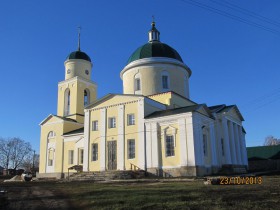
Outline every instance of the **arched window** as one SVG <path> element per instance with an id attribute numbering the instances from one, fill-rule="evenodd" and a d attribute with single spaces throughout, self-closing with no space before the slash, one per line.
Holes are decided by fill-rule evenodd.
<path id="1" fill-rule="evenodd" d="M 90 102 L 90 93 L 88 89 L 85 89 L 84 92 L 84 106 L 88 105 Z"/>
<path id="2" fill-rule="evenodd" d="M 68 87 L 65 91 L 64 100 L 64 115 L 66 116 L 70 114 L 70 91 Z"/>
<path id="3" fill-rule="evenodd" d="M 142 74 L 138 73 L 134 76 L 134 90 L 135 94 L 141 94 L 141 90 L 142 88 L 141 85 L 142 87 L 141 82 L 141 75 Z"/>
<path id="4" fill-rule="evenodd" d="M 56 135 L 54 131 L 50 131 L 48 134 L 48 139 L 51 138 L 55 137 Z"/>
<path id="5" fill-rule="evenodd" d="M 161 74 L 162 88 L 164 90 L 169 90 L 170 87 L 169 74 L 167 71 L 163 71 Z"/>

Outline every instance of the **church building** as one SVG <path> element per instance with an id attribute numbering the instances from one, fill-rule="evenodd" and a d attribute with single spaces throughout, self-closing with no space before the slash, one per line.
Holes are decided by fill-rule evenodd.
<path id="1" fill-rule="evenodd" d="M 131 170 L 140 169 L 159 176 L 167 174 L 173 177 L 188 176 L 201 176 L 214 174 L 228 169 L 233 173 L 246 170 L 248 165 L 245 138 L 245 131 L 242 125 L 244 120 L 237 106 L 221 104 L 209 107 L 205 104 L 197 104 L 189 98 L 189 82 L 192 72 L 175 49 L 160 41 L 160 33 L 152 21 L 152 27 L 148 33 L 148 42 L 139 48 L 130 56 L 126 65 L 120 72 L 120 77 L 123 82 L 123 94 L 109 94 L 97 100 L 97 84 L 91 80 L 92 68 L 91 58 L 84 52 L 80 51 L 80 43 L 77 51 L 70 53 L 65 62 L 65 80 L 58 83 L 58 95 L 57 114 L 51 114 L 41 122 L 40 159 L 39 177 L 51 177 L 62 178 L 66 176 L 69 168 L 76 165 L 80 165 L 84 172 L 95 171 L 124 170 Z"/>

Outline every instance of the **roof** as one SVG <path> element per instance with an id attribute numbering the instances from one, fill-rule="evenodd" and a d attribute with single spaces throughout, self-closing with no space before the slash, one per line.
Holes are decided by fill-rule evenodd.
<path id="1" fill-rule="evenodd" d="M 51 114 L 43 120 L 39 125 L 42 125 L 50 119 L 50 118 L 55 117 L 63 120 L 64 121 L 73 122 L 77 123 L 77 121 L 73 119 L 64 117 Z"/>
<path id="2" fill-rule="evenodd" d="M 84 133 L 84 127 L 68 132 L 67 132 L 62 135 L 70 135 Z"/>
<path id="3" fill-rule="evenodd" d="M 85 53 L 81 51 L 78 50 L 78 51 L 71 52 L 67 57 L 66 60 L 77 59 L 87 60 L 87 61 L 91 62 L 91 60 L 89 56 Z"/>
<path id="4" fill-rule="evenodd" d="M 141 46 L 132 53 L 127 62 L 127 64 L 128 64 L 136 60 L 153 57 L 163 57 L 172 58 L 177 60 L 183 63 L 183 61 L 181 57 L 177 51 L 168 45 L 158 41 L 153 41 L 155 42 L 149 42 Z"/>
<path id="5" fill-rule="evenodd" d="M 230 111 L 231 109 L 235 109 L 235 110 L 241 121 L 244 121 L 244 119 L 242 115 L 241 114 L 241 113 L 236 105 L 230 105 L 228 106 L 224 104 L 220 104 L 222 105 L 217 105 L 208 107 L 211 111 L 213 113 L 221 113 Z"/>
<path id="6" fill-rule="evenodd" d="M 273 146 L 263 146 L 251 147 L 247 147 L 247 155 L 249 160 L 253 160 L 268 159 L 280 159 L 280 145 L 277 145 Z"/>
<path id="7" fill-rule="evenodd" d="M 197 104 L 195 105 L 183 107 L 172 109 L 165 110 L 161 111 L 157 111 L 152 113 L 151 114 L 146 116 L 145 119 L 147 119 L 161 117 L 172 115 L 184 113 L 197 111 L 198 109 L 202 107 L 207 108 L 206 105 L 204 104 Z M 209 111 L 209 115 L 212 116 L 210 112 Z M 209 109 L 205 110 L 207 111 Z"/>

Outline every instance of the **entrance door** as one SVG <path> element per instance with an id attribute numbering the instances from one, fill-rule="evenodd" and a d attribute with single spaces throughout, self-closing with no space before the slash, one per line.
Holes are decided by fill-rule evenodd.
<path id="1" fill-rule="evenodd" d="M 116 170 L 117 168 L 117 142 L 115 141 L 110 141 L 107 143 L 108 151 L 108 170 Z"/>

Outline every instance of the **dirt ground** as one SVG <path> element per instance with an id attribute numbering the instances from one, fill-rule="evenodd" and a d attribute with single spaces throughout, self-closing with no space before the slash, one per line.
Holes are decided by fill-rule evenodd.
<path id="1" fill-rule="evenodd" d="M 21 209 L 25 210 L 26 209 L 31 210 L 42 209 L 40 210 L 47 209 L 73 209 L 73 207 L 68 200 L 66 196 L 61 194 L 61 192 L 53 191 L 50 190 L 37 184 L 33 185 L 24 183 L 20 183 L 16 184 L 15 183 L 5 184 L 3 185 L 1 182 L 0 189 L 2 191 L 6 191 L 5 193 L 1 193 L 0 201 L 0 209 Z M 47 183 L 50 185 L 53 183 Z"/>

